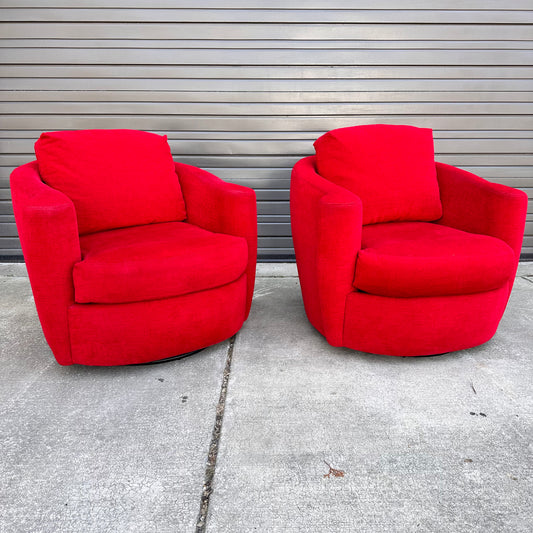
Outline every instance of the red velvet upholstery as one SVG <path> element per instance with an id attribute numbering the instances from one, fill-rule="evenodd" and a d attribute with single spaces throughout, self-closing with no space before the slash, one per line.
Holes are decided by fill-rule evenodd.
<path id="1" fill-rule="evenodd" d="M 521 248 L 528 197 L 521 191 L 488 182 L 476 176 L 447 165 L 435 164 L 443 215 L 436 221 L 391 222 L 364 226 L 366 202 L 350 190 L 322 177 L 316 170 L 316 156 L 300 160 L 293 169 L 291 184 L 291 219 L 293 239 L 305 310 L 311 323 L 334 346 L 343 346 L 372 353 L 402 356 L 427 355 L 468 348 L 486 342 L 494 335 L 510 294 Z M 357 156 L 363 159 L 370 153 L 365 151 Z"/>
<path id="2" fill-rule="evenodd" d="M 42 182 L 37 163 L 33 162 L 12 171 L 11 182 L 14 212 L 37 309 L 45 336 L 59 364 L 115 365 L 148 362 L 199 349 L 220 342 L 237 332 L 248 315 L 254 285 L 257 238 L 256 202 L 253 190 L 225 182 L 206 172 L 187 166 L 173 167 L 178 186 L 174 205 L 187 205 L 187 221 L 181 222 L 179 212 L 173 221 L 104 231 L 80 236 L 75 202 L 64 193 Z M 128 211 L 123 205 L 116 205 L 117 210 Z"/>
<path id="3" fill-rule="evenodd" d="M 342 345 L 344 311 L 346 294 L 353 290 L 352 286 L 357 255 L 361 242 L 362 205 L 358 197 L 349 191 L 321 178 L 315 171 L 312 156 L 299 161 L 293 170 L 291 184 L 291 221 L 294 246 L 305 309 L 311 323 L 335 345 Z"/>
<path id="4" fill-rule="evenodd" d="M 185 200 L 187 211 L 187 221 L 209 231 L 242 237 L 246 239 L 248 246 L 248 259 L 246 271 L 247 282 L 246 311 L 246 318 L 248 317 L 252 301 L 254 287 L 257 255 L 257 210 L 255 193 L 252 189 L 234 184 L 227 183 L 206 171 L 192 166 L 176 162 L 175 167 L 179 177 Z"/>
<path id="5" fill-rule="evenodd" d="M 315 141 L 317 171 L 322 177 L 355 193 L 363 202 L 363 224 L 402 220 L 421 221 L 432 221 L 438 219 L 442 213 L 439 191 L 434 162 L 434 151 L 432 133 L 431 129 L 408 126 L 375 124 L 336 129 L 328 132 Z"/>
<path id="6" fill-rule="evenodd" d="M 67 195 L 75 206 L 80 235 L 108 229 L 160 222 L 182 220 L 186 217 L 180 185 L 176 175 L 170 149 L 165 136 L 134 130 L 80 130 L 43 133 L 35 144 L 35 149 L 41 178 L 45 183 Z"/>
<path id="7" fill-rule="evenodd" d="M 359 253 L 355 272 L 354 287 L 364 292 L 377 295 L 403 297 L 426 296 L 441 296 L 482 292 L 502 287 L 514 273 L 515 256 L 510 246 L 500 239 L 484 235 L 469 233 L 442 225 L 424 222 L 397 222 L 363 226 L 361 249 Z"/>
<path id="8" fill-rule="evenodd" d="M 524 192 L 499 184 L 489 182 L 471 173 L 449 165 L 437 162 L 436 166 L 441 198 L 443 209 L 443 215 L 437 222 L 444 225 L 473 233 L 488 235 L 501 239 L 512 248 L 517 258 L 519 258 L 523 239 L 525 220 L 525 209 L 527 209 L 527 196 Z"/>
<path id="9" fill-rule="evenodd" d="M 141 363 L 165 358 L 210 346 L 230 337 L 240 329 L 245 319 L 246 274 L 234 282 L 214 288 L 171 298 L 115 305 L 95 304 L 74 304 L 68 309 L 72 355 L 72 363 L 91 365 L 119 365 L 127 363 Z"/>
<path id="10" fill-rule="evenodd" d="M 18 168 L 11 175 L 11 189 L 14 212 L 22 248 L 37 310 L 44 334 L 58 362 L 63 365 L 72 364 L 69 335 L 68 308 L 74 301 L 74 288 L 72 278 L 73 267 L 81 258 L 76 214 L 73 203 L 66 195 L 44 184 L 40 179 L 37 163 L 32 162 Z"/>
<path id="11" fill-rule="evenodd" d="M 399 298 L 386 297 L 356 292 L 351 292 L 346 299 L 344 346 L 371 353 L 398 356 L 434 355 L 473 347 L 488 341 L 494 335 L 506 305 L 509 292 L 509 283 L 498 289 L 474 294 L 427 297 Z"/>
<path id="12" fill-rule="evenodd" d="M 246 239 L 240 237 L 210 232 L 188 223 L 178 222 L 168 222 L 107 231 L 80 237 L 82 260 L 74 266 L 73 275 L 75 291 L 75 302 L 80 303 L 122 303 L 167 298 L 220 286 L 234 281 L 244 273 L 248 259 Z"/>

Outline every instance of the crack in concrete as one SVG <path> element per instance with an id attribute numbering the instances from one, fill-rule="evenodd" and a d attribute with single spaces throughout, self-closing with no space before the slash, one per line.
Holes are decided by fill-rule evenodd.
<path id="1" fill-rule="evenodd" d="M 206 467 L 199 512 L 196 524 L 195 533 L 205 533 L 210 498 L 216 468 L 216 464 L 224 414 L 226 398 L 233 354 L 237 333 L 230 339 L 223 376 L 218 404 L 217 403 L 215 422 L 213 427 L 211 440 L 208 453 Z"/>

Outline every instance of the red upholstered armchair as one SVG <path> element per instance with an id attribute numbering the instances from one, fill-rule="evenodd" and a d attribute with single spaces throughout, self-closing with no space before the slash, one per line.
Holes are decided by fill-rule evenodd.
<path id="1" fill-rule="evenodd" d="M 238 331 L 249 314 L 254 284 L 257 247 L 256 200 L 252 189 L 224 182 L 207 172 L 191 166 L 173 162 L 166 137 L 132 130 L 85 130 L 87 131 L 44 133 L 36 144 L 37 161 L 19 167 L 10 176 L 15 217 L 37 309 L 45 336 L 59 364 L 112 365 L 142 363 L 168 358 L 200 349 L 224 340 Z"/>
<path id="2" fill-rule="evenodd" d="M 524 231 L 527 197 L 523 192 L 498 184 L 488 182 L 470 173 L 448 165 L 434 162 L 432 131 L 408 126 L 371 125 L 333 130 L 315 141 L 316 155 L 301 160 L 294 166 L 291 183 L 291 217 L 293 238 L 305 310 L 311 323 L 334 346 L 343 346 L 371 353 L 401 356 L 431 355 L 472 347 L 487 341 L 494 335 L 508 300 L 515 276 Z"/>

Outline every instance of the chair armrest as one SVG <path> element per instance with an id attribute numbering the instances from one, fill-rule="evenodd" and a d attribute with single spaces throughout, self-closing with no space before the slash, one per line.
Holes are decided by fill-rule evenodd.
<path id="1" fill-rule="evenodd" d="M 175 165 L 184 197 L 188 222 L 213 232 L 228 234 L 245 238 L 248 244 L 247 283 L 247 295 L 246 318 L 249 313 L 253 295 L 257 256 L 257 208 L 255 192 L 250 188 L 226 182 L 208 172 L 193 166 L 176 162 Z"/>
<path id="2" fill-rule="evenodd" d="M 490 182 L 464 170 L 445 164 L 436 162 L 436 167 L 442 205 L 443 214 L 438 223 L 473 233 L 489 235 L 505 241 L 514 251 L 518 262 L 523 239 L 528 198 L 524 192 L 507 186 Z"/>
<path id="3" fill-rule="evenodd" d="M 37 163 L 33 162 L 13 170 L 10 180 L 15 219 L 38 313 L 45 336 L 59 364 L 72 364 L 68 322 L 68 306 L 74 302 L 74 292 L 72 270 L 75 263 L 81 261 L 81 255 L 76 215 L 73 203 L 67 196 L 43 183 L 39 176 Z"/>
<path id="4" fill-rule="evenodd" d="M 331 345 L 342 346 L 345 305 L 347 295 L 353 291 L 353 283 L 357 255 L 361 245 L 362 217 L 362 203 L 357 195 L 322 178 L 315 170 L 315 155 L 299 160 L 292 171 L 290 200 L 291 204 L 291 222 L 294 245 L 300 281 L 306 312 L 311 322 L 326 338 Z"/>

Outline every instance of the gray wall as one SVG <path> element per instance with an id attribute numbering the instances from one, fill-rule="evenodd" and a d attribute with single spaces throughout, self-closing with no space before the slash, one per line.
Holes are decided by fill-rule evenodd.
<path id="1" fill-rule="evenodd" d="M 490 180 L 521 188 L 531 194 L 533 188 L 532 23 L 532 0 L 292 0 L 228 0 L 2 0 L 0 113 L 0 255 L 21 255 L 8 191 L 8 176 L 13 167 L 32 159 L 33 143 L 41 131 L 89 128 L 132 128 L 167 133 L 176 159 L 210 170 L 224 179 L 256 188 L 259 204 L 260 258 L 286 258 L 292 256 L 288 205 L 290 169 L 297 159 L 312 152 L 312 141 L 325 131 L 341 126 L 384 122 L 432 127 L 435 132 L 437 159 L 472 171 Z M 523 253 L 533 254 L 533 208 L 529 211 Z"/>

